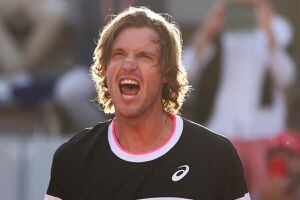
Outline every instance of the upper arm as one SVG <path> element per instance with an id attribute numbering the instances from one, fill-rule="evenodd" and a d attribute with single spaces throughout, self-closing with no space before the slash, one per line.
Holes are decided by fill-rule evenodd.
<path id="1" fill-rule="evenodd" d="M 222 153 L 224 154 L 220 157 L 222 163 L 220 165 L 220 170 L 222 194 L 222 199 L 238 199 L 247 200 L 250 198 L 248 192 L 246 181 L 245 182 L 243 167 L 238 155 L 235 149 L 231 143 L 228 144 Z"/>
<path id="2" fill-rule="evenodd" d="M 51 172 L 50 181 L 48 186 L 47 193 L 45 197 L 46 200 L 56 200 L 63 199 L 64 193 L 64 185 L 62 180 L 63 178 L 61 171 L 62 170 L 60 166 L 61 166 L 60 160 L 59 159 L 58 150 L 54 153 L 53 160 L 51 168 Z"/>

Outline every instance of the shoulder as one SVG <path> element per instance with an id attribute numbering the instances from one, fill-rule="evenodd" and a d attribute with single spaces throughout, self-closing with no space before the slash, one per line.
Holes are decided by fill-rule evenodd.
<path id="1" fill-rule="evenodd" d="M 97 147 L 107 140 L 104 139 L 107 134 L 105 134 L 110 121 L 97 124 L 95 127 L 85 129 L 80 132 L 74 136 L 69 140 L 60 146 L 56 151 L 53 157 L 52 165 L 51 170 L 51 177 L 48 189 L 47 194 L 65 198 L 66 193 L 72 186 L 74 181 L 77 177 L 80 171 L 90 152 Z"/>
<path id="2" fill-rule="evenodd" d="M 54 155 L 54 159 L 56 160 L 60 160 L 71 159 L 75 156 L 80 156 L 80 155 L 85 153 L 92 145 L 96 141 L 98 141 L 98 139 L 106 136 L 107 130 L 111 120 L 107 120 L 109 121 L 102 122 L 93 127 L 84 129 L 75 135 L 66 142 L 61 145 L 56 151 Z"/>
<path id="3" fill-rule="evenodd" d="M 197 144 L 197 146 L 201 148 L 202 147 L 210 149 L 214 149 L 218 151 L 218 150 L 224 152 L 224 150 L 229 151 L 229 152 L 234 150 L 234 148 L 230 140 L 224 136 L 217 133 L 201 125 L 191 121 L 183 118 L 184 123 L 184 127 L 183 131 L 184 135 L 189 141 L 189 142 L 193 144 Z"/>
<path id="4" fill-rule="evenodd" d="M 237 152 L 235 148 L 229 139 L 210 130 L 205 127 L 185 119 L 184 120 L 184 127 L 183 134 L 185 145 L 189 147 L 191 150 L 190 154 L 197 152 L 197 161 L 202 160 L 202 167 L 204 164 L 211 173 L 214 180 L 218 180 L 217 183 L 216 188 L 218 188 L 222 197 L 227 197 L 223 199 L 237 199 L 244 196 L 248 191 L 244 175 L 242 164 L 240 160 Z"/>
<path id="5" fill-rule="evenodd" d="M 233 165 L 240 167 L 240 160 L 237 152 L 234 146 L 231 141 L 227 138 L 203 126 L 193 122 L 186 119 L 182 119 L 184 120 L 184 124 L 181 143 L 181 147 L 187 149 L 189 153 L 195 155 L 199 158 L 203 158 L 205 160 L 209 160 L 215 163 L 216 166 Z"/>

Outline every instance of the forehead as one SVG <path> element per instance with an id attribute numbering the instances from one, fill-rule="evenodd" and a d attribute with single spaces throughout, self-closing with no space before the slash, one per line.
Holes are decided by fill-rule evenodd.
<path id="1" fill-rule="evenodd" d="M 156 51 L 159 46 L 159 38 L 158 34 L 152 29 L 147 27 L 138 28 L 140 27 L 128 27 L 121 31 L 118 35 L 113 43 L 112 49 L 118 49 L 120 48 L 126 50 L 134 51 L 145 50 L 149 49 L 150 50 L 152 49 Z"/>

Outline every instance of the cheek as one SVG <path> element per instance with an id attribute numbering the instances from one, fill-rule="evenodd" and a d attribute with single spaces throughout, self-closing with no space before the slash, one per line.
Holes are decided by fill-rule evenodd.
<path id="1" fill-rule="evenodd" d="M 160 88 L 161 87 L 162 87 L 164 80 L 160 75 L 160 73 L 159 72 L 155 72 L 153 73 L 149 73 L 147 74 L 148 82 L 149 83 L 148 86 L 150 89 L 151 90 L 156 90 Z"/>
<path id="2" fill-rule="evenodd" d="M 114 68 L 115 67 L 109 66 L 108 66 L 105 74 L 106 76 L 106 80 L 108 88 L 111 88 L 112 87 L 114 82 L 113 83 L 114 78 L 116 75 Z"/>

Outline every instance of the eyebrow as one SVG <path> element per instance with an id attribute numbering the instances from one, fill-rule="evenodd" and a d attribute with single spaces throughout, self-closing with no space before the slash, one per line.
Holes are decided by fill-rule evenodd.
<path id="1" fill-rule="evenodd" d="M 118 51 L 122 52 L 125 52 L 125 50 L 121 48 L 115 48 L 117 49 L 112 49 L 111 53 L 112 52 L 120 52 Z"/>

